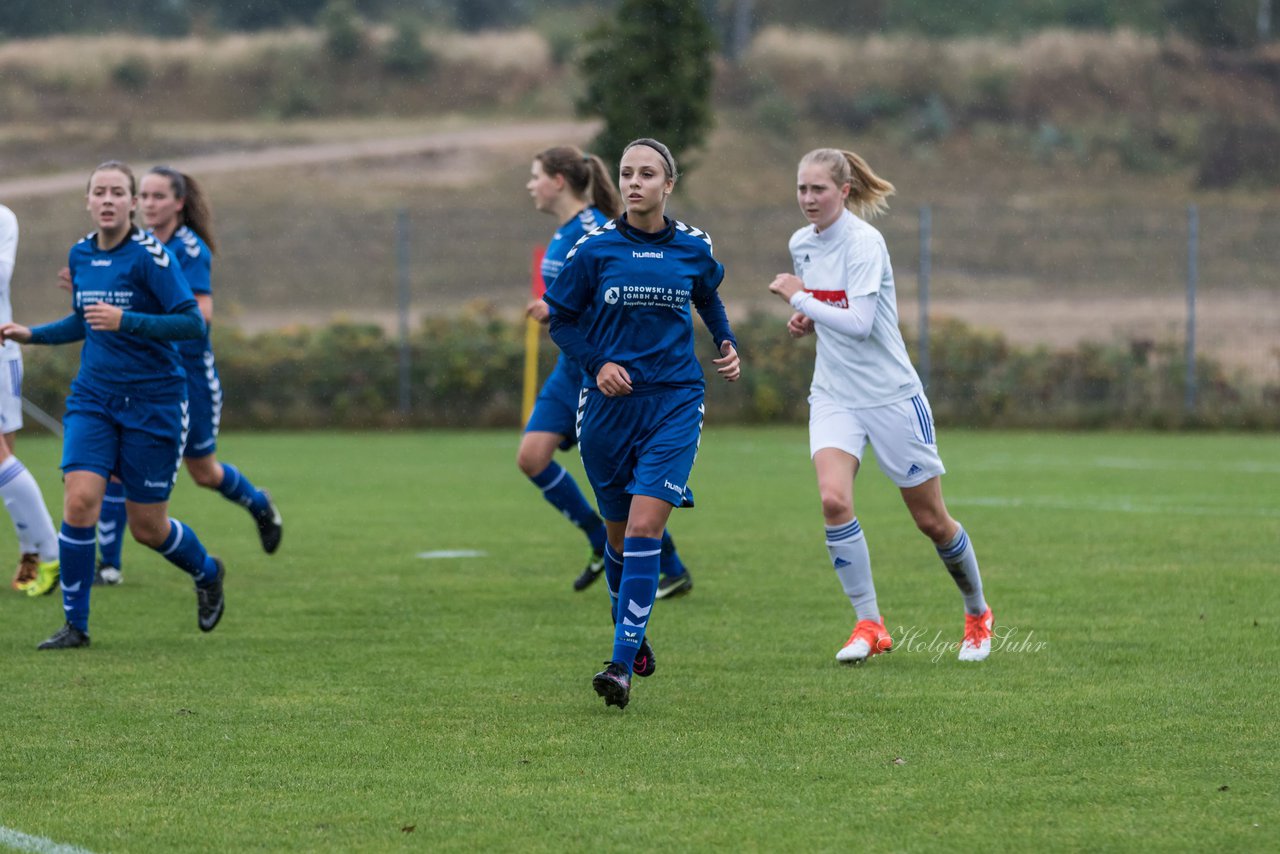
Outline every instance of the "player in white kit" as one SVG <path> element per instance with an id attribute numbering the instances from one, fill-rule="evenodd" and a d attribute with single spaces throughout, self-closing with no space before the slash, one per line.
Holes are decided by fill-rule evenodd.
<path id="1" fill-rule="evenodd" d="M 892 268 L 884 238 L 864 218 L 882 213 L 895 187 L 875 174 L 855 152 L 819 148 L 803 156 L 798 167 L 797 200 L 810 224 L 794 233 L 789 243 L 795 274 L 779 274 L 768 288 L 796 309 L 787 326 L 793 338 L 817 332 L 817 353 L 810 397 L 810 449 L 816 470 L 826 530 L 826 543 L 834 568 L 857 614 L 856 628 L 836 657 L 840 662 L 857 663 L 892 649 L 892 639 L 878 610 L 867 544 L 854 510 L 853 486 L 867 442 L 873 446 L 881 468 L 899 488 L 919 530 L 930 539 L 965 600 L 966 621 L 958 657 L 963 661 L 983 661 L 990 652 L 993 617 L 984 598 L 976 555 L 962 526 L 947 513 L 939 478 L 945 471 L 938 453 L 931 410 L 900 333 Z"/>
<path id="2" fill-rule="evenodd" d="M 41 595 L 51 592 L 59 577 L 58 546 L 57 535 L 40 489 L 33 477 L 13 452 L 16 431 L 23 426 L 21 395 L 23 365 L 21 349 L 16 342 L 5 342 L 0 348 L 0 496 L 13 521 L 19 544 L 20 558 L 11 586 L 32 595 Z M 0 204 L 0 324 L 12 321 L 10 289 L 16 258 L 19 235 L 18 219 L 9 208 Z"/>

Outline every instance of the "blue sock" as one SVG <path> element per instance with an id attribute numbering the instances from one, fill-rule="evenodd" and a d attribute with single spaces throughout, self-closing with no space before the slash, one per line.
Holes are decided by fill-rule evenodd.
<path id="1" fill-rule="evenodd" d="M 222 481 L 217 488 L 224 497 L 243 506 L 255 517 L 263 516 L 269 512 L 269 504 L 265 495 L 259 490 L 235 466 L 225 463 L 221 463 L 224 474 Z"/>
<path id="2" fill-rule="evenodd" d="M 618 594 L 623 572 L 623 560 L 606 541 L 604 552 L 604 566 L 606 581 L 611 599 L 611 613 L 615 626 L 617 622 L 617 612 Z"/>
<path id="3" fill-rule="evenodd" d="M 541 473 L 529 479 L 543 492 L 544 498 L 586 534 L 594 551 L 598 554 L 603 552 L 606 540 L 606 531 L 602 521 L 587 501 L 571 474 L 553 460 Z"/>
<path id="4" fill-rule="evenodd" d="M 217 567 L 192 529 L 171 518 L 169 534 L 163 544 L 156 550 L 171 563 L 193 576 L 198 585 L 213 580 L 216 575 Z"/>
<path id="5" fill-rule="evenodd" d="M 59 536 L 59 556 L 63 605 L 66 621 L 87 634 L 91 589 L 95 566 L 95 528 L 91 526 L 83 527 L 73 526 L 63 521 Z"/>
<path id="6" fill-rule="evenodd" d="M 123 484 L 116 481 L 109 481 L 106 490 L 97 526 L 97 538 L 100 555 L 104 564 L 122 569 L 122 550 L 125 533 L 127 529 L 127 516 Z"/>
<path id="7" fill-rule="evenodd" d="M 624 556 L 622 578 L 619 588 L 619 614 L 621 618 L 616 625 L 612 661 L 626 667 L 628 674 L 632 669 L 635 655 L 643 639 L 656 595 L 660 561 L 661 541 L 655 538 L 629 537 L 624 540 Z"/>
<path id="8" fill-rule="evenodd" d="M 661 542 L 660 573 L 662 577 L 677 577 L 683 575 L 687 570 L 677 552 L 675 544 L 668 531 L 664 529 Z"/>

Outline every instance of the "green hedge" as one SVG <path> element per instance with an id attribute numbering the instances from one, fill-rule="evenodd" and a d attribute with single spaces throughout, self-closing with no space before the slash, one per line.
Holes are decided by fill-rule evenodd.
<path id="1" fill-rule="evenodd" d="M 514 426 L 520 419 L 524 326 L 492 317 L 471 315 L 431 320 L 410 337 L 411 408 L 407 413 L 398 412 L 398 343 L 378 326 L 344 323 L 325 328 L 279 331 L 250 336 L 225 327 L 217 331 L 218 364 L 225 393 L 224 428 L 273 429 Z M 1193 414 L 1184 412 L 1186 366 L 1180 344 L 1131 341 L 1086 344 L 1070 351 L 1016 348 L 999 335 L 976 331 L 954 320 L 938 320 L 932 330 L 930 399 L 938 422 L 952 426 L 1078 428 L 1114 427 L 1270 429 L 1280 427 L 1280 386 L 1257 384 L 1206 359 L 1197 363 L 1198 408 Z M 755 315 L 735 324 L 744 359 L 743 380 L 735 385 L 708 379 L 708 411 L 712 423 L 803 423 L 815 345 L 813 337 L 793 342 L 778 316 Z M 78 362 L 77 348 L 27 347 L 24 394 L 51 413 L 61 413 L 68 384 Z M 555 351 L 544 333 L 539 375 L 545 378 L 554 361 Z M 709 337 L 700 330 L 698 345 L 708 373 L 713 355 Z"/>

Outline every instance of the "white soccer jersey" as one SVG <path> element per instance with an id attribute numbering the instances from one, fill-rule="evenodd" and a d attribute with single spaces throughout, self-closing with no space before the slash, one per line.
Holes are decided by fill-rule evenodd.
<path id="1" fill-rule="evenodd" d="M 823 303 L 842 308 L 849 306 L 849 299 L 878 293 L 874 322 L 869 336 L 861 341 L 815 321 L 818 345 L 811 391 L 856 408 L 873 407 L 904 400 L 922 391 L 920 380 L 911 363 L 899 329 L 894 280 L 887 247 L 879 231 L 846 209 L 832 226 L 819 233 L 812 224 L 795 232 L 789 243 L 796 275 L 804 281 L 805 289 Z"/>
<path id="2" fill-rule="evenodd" d="M 0 204 L 0 323 L 12 322 L 12 311 L 10 295 L 11 280 L 15 265 L 19 233 L 17 218 L 9 208 Z M 0 349 L 0 361 L 9 361 L 21 358 L 21 348 L 16 342 L 6 341 Z"/>

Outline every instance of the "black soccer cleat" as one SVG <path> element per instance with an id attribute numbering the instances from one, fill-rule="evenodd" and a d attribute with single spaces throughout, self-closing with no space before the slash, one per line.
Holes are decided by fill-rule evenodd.
<path id="1" fill-rule="evenodd" d="M 212 557 L 217 567 L 217 573 L 214 580 L 206 585 L 195 584 L 198 608 L 198 624 L 201 631 L 210 632 L 217 626 L 223 615 L 225 602 L 223 591 L 223 583 L 225 575 L 225 566 L 219 558 Z"/>
<path id="2" fill-rule="evenodd" d="M 600 552 L 591 552 L 586 567 L 573 583 L 573 589 L 579 592 L 585 589 L 598 579 L 603 574 L 605 563 L 604 553 Z"/>
<path id="3" fill-rule="evenodd" d="M 693 589 L 693 584 L 691 573 L 687 570 L 678 575 L 664 577 L 659 583 L 655 598 L 660 599 L 673 598 L 687 594 Z"/>
<path id="4" fill-rule="evenodd" d="M 267 554 L 273 554 L 278 548 L 282 538 L 282 518 L 267 489 L 261 489 L 262 494 L 267 500 L 268 508 L 267 512 L 260 516 L 255 516 L 262 547 Z"/>
<path id="5" fill-rule="evenodd" d="M 633 674 L 640 677 L 649 677 L 656 671 L 656 659 L 647 634 L 643 639 L 633 661 Z"/>
<path id="6" fill-rule="evenodd" d="M 66 649 L 90 646 L 90 636 L 68 622 L 54 634 L 37 646 L 37 650 Z"/>
<path id="7" fill-rule="evenodd" d="M 606 669 L 596 674 L 593 679 L 592 684 L 597 694 L 605 699 L 606 706 L 614 705 L 624 710 L 629 701 L 630 676 L 624 666 L 615 662 L 606 662 Z"/>

